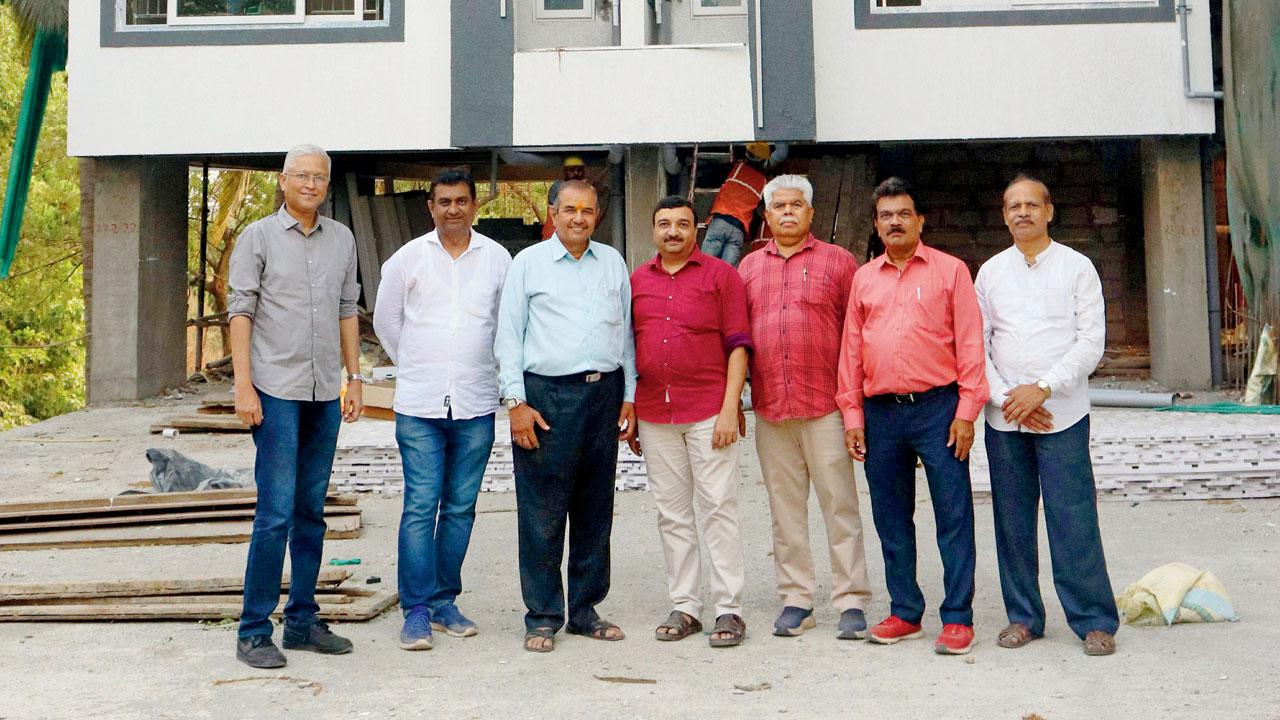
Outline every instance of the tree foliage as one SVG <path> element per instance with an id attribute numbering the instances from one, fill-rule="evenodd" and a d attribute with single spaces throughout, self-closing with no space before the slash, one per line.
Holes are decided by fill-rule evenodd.
<path id="1" fill-rule="evenodd" d="M 82 293 L 78 162 L 66 156 L 67 82 L 63 73 L 54 76 L 36 155 L 20 244 L 9 278 L 0 281 L 0 430 L 80 408 L 84 400 L 85 321 Z M 0 139 L 0 197 L 3 193 L 27 71 L 28 56 L 22 49 L 19 27 L 8 7 L 0 8 Z"/>

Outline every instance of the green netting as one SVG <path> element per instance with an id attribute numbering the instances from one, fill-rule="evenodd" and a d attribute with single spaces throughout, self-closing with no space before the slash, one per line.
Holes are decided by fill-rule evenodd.
<path id="1" fill-rule="evenodd" d="M 1153 408 L 1158 411 L 1169 411 L 1226 414 L 1247 414 L 1280 415 L 1280 405 L 1269 405 L 1249 406 L 1231 402 L 1214 403 L 1190 405 L 1179 405 Z"/>

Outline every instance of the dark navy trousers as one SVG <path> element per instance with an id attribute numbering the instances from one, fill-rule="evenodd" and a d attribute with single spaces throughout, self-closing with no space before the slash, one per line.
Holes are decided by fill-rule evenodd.
<path id="1" fill-rule="evenodd" d="M 900 402 L 892 396 L 869 396 L 864 403 L 865 429 L 867 449 L 865 468 L 871 497 L 873 519 L 881 542 L 892 613 L 908 623 L 919 624 L 925 612 L 925 599 L 917 581 L 917 551 L 914 519 L 917 457 L 924 464 L 937 527 L 937 541 L 943 563 L 945 596 L 939 612 L 944 624 L 972 625 L 975 565 L 974 515 L 968 462 L 958 460 L 946 445 L 958 403 L 958 390 L 953 386 L 938 388 L 922 397 L 917 393 L 913 401 Z"/>
<path id="2" fill-rule="evenodd" d="M 529 452 L 513 444 L 518 521 L 519 566 L 523 598 L 527 608 L 525 628 L 549 627 L 558 629 L 566 624 L 565 586 L 560 575 L 567 524 L 569 543 L 567 574 L 569 628 L 587 630 L 598 617 L 594 607 L 607 596 L 610 582 L 610 548 L 618 442 L 617 422 L 623 400 L 624 382 L 622 370 L 604 373 L 594 382 L 586 382 L 584 374 L 552 378 L 529 373 L 524 374 L 527 403 L 541 414 L 551 430 L 536 429 L 540 447 Z"/>
<path id="3" fill-rule="evenodd" d="M 1066 430 L 1045 434 L 997 431 L 987 425 L 985 439 L 990 466 L 996 542 L 1003 599 L 1009 621 L 1025 624 L 1036 637 L 1044 634 L 1045 614 L 1038 579 L 1038 506 L 1042 497 L 1055 587 L 1071 629 L 1082 639 L 1094 629 L 1114 634 L 1118 627 L 1118 614 L 1104 556 L 1098 520 L 1095 485 L 1089 450 L 1089 419 L 1088 415 Z"/>

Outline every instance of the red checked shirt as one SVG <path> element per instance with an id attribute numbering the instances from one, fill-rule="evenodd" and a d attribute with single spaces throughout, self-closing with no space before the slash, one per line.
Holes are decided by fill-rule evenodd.
<path id="1" fill-rule="evenodd" d="M 751 367 L 752 406 L 758 416 L 770 422 L 821 417 L 836 411 L 837 372 L 841 335 L 852 279 L 858 263 L 847 250 L 810 236 L 790 258 L 781 256 L 774 241 L 743 258 L 739 270 L 745 282 L 754 349 Z"/>
<path id="2" fill-rule="evenodd" d="M 961 260 L 920 243 L 902 272 L 882 255 L 863 266 L 854 277 L 840 357 L 838 398 L 846 429 L 864 428 L 863 398 L 885 394 L 908 394 L 958 382 L 960 396 L 955 418 L 973 422 L 988 398 L 982 317 L 969 270 Z"/>
<path id="3" fill-rule="evenodd" d="M 751 348 L 743 281 L 729 264 L 695 249 L 684 267 L 673 274 L 665 271 L 658 256 L 642 265 L 631 275 L 632 317 L 634 326 L 638 377 L 635 404 L 638 418 L 647 422 L 669 424 L 695 423 L 716 416 L 722 408 L 727 380 L 727 356 L 737 347 Z"/>

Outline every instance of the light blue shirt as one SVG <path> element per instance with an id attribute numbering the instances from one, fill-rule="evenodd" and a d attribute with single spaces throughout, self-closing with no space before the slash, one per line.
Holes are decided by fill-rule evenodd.
<path id="1" fill-rule="evenodd" d="M 592 241 L 580 259 L 575 260 L 555 235 L 519 253 L 510 265 L 502 293 L 495 344 L 501 394 L 505 398 L 526 399 L 523 373 L 528 372 L 551 377 L 591 371 L 608 372 L 623 368 L 625 380 L 624 401 L 633 403 L 636 381 L 634 337 L 632 333 L 630 280 L 624 258 L 612 247 Z"/>

